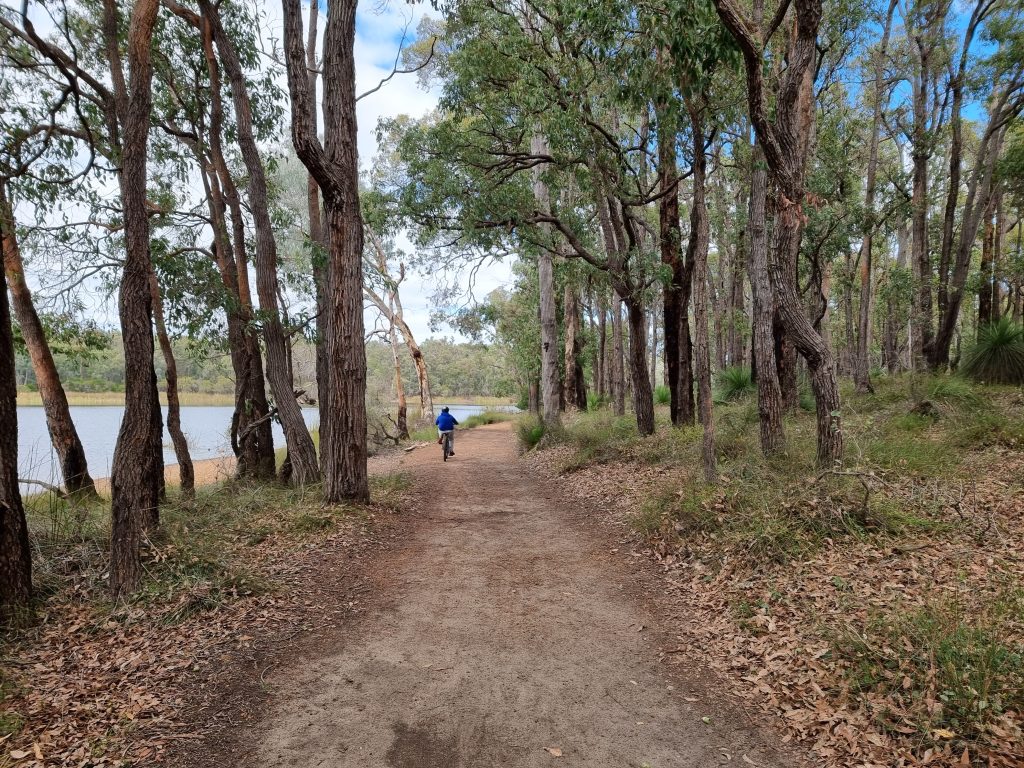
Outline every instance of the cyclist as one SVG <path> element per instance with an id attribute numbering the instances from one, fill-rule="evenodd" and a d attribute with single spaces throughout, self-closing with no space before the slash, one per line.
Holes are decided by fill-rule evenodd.
<path id="1" fill-rule="evenodd" d="M 450 447 L 449 456 L 454 456 L 454 436 L 455 426 L 460 423 L 451 415 L 447 406 L 445 406 L 435 421 L 439 433 L 438 444 L 442 443 L 445 432 L 449 433 Z"/>

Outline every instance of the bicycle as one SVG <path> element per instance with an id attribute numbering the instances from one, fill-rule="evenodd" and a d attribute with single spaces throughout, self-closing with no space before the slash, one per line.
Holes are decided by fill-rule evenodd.
<path id="1" fill-rule="evenodd" d="M 447 430 L 442 432 L 442 440 L 443 460 L 446 462 L 450 454 L 452 454 L 452 436 L 453 430 Z"/>

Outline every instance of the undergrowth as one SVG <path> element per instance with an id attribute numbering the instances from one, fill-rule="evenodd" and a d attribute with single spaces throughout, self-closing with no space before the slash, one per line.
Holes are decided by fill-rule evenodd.
<path id="1" fill-rule="evenodd" d="M 371 477 L 372 506 L 344 505 L 324 506 L 319 485 L 296 489 L 272 483 L 263 484 L 234 481 L 198 488 L 195 499 L 185 500 L 172 488 L 160 511 L 160 527 L 155 535 L 144 540 L 143 561 L 146 574 L 143 588 L 132 600 L 152 603 L 159 614 L 166 607 L 161 619 L 173 623 L 237 597 L 258 594 L 274 587 L 257 571 L 261 551 L 290 546 L 337 529 L 346 522 L 360 524 L 377 509 L 396 509 L 410 482 L 404 474 Z M 106 572 L 109 556 L 109 502 L 101 499 L 84 504 L 45 493 L 26 498 L 37 600 L 44 602 L 52 598 L 106 602 Z"/>
<path id="2" fill-rule="evenodd" d="M 740 370 L 718 380 L 736 379 L 735 395 L 726 397 L 721 386 L 715 408 L 718 484 L 706 485 L 701 470 L 701 427 L 672 428 L 665 408 L 658 408 L 656 435 L 641 439 L 631 416 L 616 418 L 606 409 L 566 418 L 554 467 L 566 474 L 601 465 L 582 482 L 630 485 L 632 478 L 648 478 L 641 498 L 634 497 L 633 527 L 666 562 L 685 563 L 728 594 L 734 631 L 758 638 L 767 633 L 769 591 L 805 623 L 801 630 L 825 642 L 834 671 L 835 695 L 844 701 L 848 691 L 863 699 L 879 729 L 905 741 L 919 758 L 929 750 L 946 750 L 957 759 L 966 748 L 973 760 L 991 745 L 1015 740 L 1013 722 L 1024 710 L 1024 585 L 1012 565 L 993 559 L 1008 526 L 1021 526 L 1018 518 L 993 521 L 994 512 L 1015 489 L 1006 485 L 977 490 L 989 469 L 1024 449 L 1024 393 L 1017 387 L 980 385 L 964 377 L 920 376 L 876 379 L 874 395 L 856 395 L 848 385 L 842 393 L 846 464 L 824 472 L 816 467 L 813 403 L 785 417 L 786 449 L 768 459 L 761 454 L 756 400 Z M 801 602 L 808 571 L 826 563 L 842 564 L 847 556 L 853 564 L 878 563 L 864 579 L 837 575 L 814 588 L 815 599 Z M 973 592 L 944 564 L 945 582 L 934 583 L 902 562 L 942 564 L 946 558 L 988 561 L 989 566 L 972 565 Z M 915 597 L 889 590 L 888 568 L 912 569 Z M 529 426 L 520 422 L 521 439 Z M 823 613 L 822 599 L 833 608 Z"/>

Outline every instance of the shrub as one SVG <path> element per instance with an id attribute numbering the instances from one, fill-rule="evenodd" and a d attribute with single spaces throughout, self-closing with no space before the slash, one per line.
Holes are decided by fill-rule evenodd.
<path id="1" fill-rule="evenodd" d="M 980 329 L 977 340 L 966 352 L 960 368 L 962 374 L 974 380 L 986 383 L 1001 384 L 1024 385 L 1024 327 L 1015 324 L 1008 318 L 1001 319 Z"/>
<path id="2" fill-rule="evenodd" d="M 721 401 L 730 401 L 740 399 L 756 391 L 756 384 L 753 379 L 750 368 L 739 366 L 733 366 L 724 369 L 717 374 L 717 399 Z"/>
<path id="3" fill-rule="evenodd" d="M 670 388 L 665 385 L 659 385 L 655 387 L 654 394 L 654 400 L 657 405 L 669 405 L 671 398 Z"/>
<path id="4" fill-rule="evenodd" d="M 545 431 L 543 422 L 533 414 L 520 417 L 516 423 L 516 433 L 519 441 L 523 449 L 528 451 L 536 447 L 543 437 Z"/>
<path id="5" fill-rule="evenodd" d="M 802 388 L 799 392 L 799 407 L 806 412 L 815 412 L 816 408 L 816 401 L 813 393 L 810 389 Z"/>

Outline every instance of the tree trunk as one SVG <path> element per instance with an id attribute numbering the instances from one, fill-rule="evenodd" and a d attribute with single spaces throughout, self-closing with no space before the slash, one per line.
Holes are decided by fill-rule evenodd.
<path id="1" fill-rule="evenodd" d="M 683 260 L 678 193 L 678 174 L 675 154 L 676 140 L 673 134 L 659 137 L 659 177 L 662 196 L 659 202 L 659 241 L 662 264 L 670 269 L 669 281 L 663 290 L 663 303 L 665 363 L 670 393 L 670 418 L 674 426 L 693 425 L 695 416 L 688 312 L 693 273 L 692 264 Z M 665 117 L 658 119 L 661 126 Z"/>
<path id="2" fill-rule="evenodd" d="M 16 225 L 5 181 L 0 178 L 0 235 L 2 239 L 3 265 L 11 295 L 11 300 L 32 365 L 46 417 L 49 434 L 60 465 L 66 491 L 70 494 L 96 497 L 94 482 L 89 473 L 85 453 L 71 416 L 67 399 L 41 323 L 32 301 L 31 293 L 25 278 L 24 267 L 17 240 Z"/>
<path id="3" fill-rule="evenodd" d="M 214 48 L 214 34 L 210 20 L 192 15 L 187 19 L 200 29 L 210 84 L 209 162 L 200 148 L 196 148 L 197 161 L 205 171 L 218 266 L 227 296 L 225 308 L 235 381 L 235 403 L 231 426 L 232 447 L 237 460 L 236 473 L 238 477 L 272 478 L 276 471 L 276 461 L 258 332 L 255 327 L 248 272 L 245 223 L 237 187 L 228 167 L 223 151 L 224 126 L 220 71 Z M 229 235 L 226 214 L 231 213 L 231 231 Z"/>
<path id="4" fill-rule="evenodd" d="M 1002 258 L 1005 236 L 1009 233 L 1006 224 L 1004 210 L 1004 192 L 1000 182 L 1000 186 L 995 197 L 995 228 L 993 242 L 992 271 L 992 280 L 993 284 L 992 293 L 993 307 L 992 316 L 993 322 L 997 322 L 1005 314 L 1002 303 L 1002 292 L 1001 287 L 1003 283 L 1002 264 Z"/>
<path id="5" fill-rule="evenodd" d="M 398 408 L 396 424 L 399 439 L 409 439 L 407 411 L 407 404 L 399 354 L 399 346 L 394 322 L 389 324 L 389 331 L 388 336 L 393 358 L 393 363 L 395 371 L 395 386 Z"/>
<path id="6" fill-rule="evenodd" d="M 317 341 L 322 342 L 322 322 L 318 319 L 324 316 L 326 298 L 324 260 L 327 250 L 327 235 L 324 230 L 319 190 L 319 186 L 314 176 L 307 172 L 307 205 L 309 221 L 309 236 L 311 247 L 311 269 L 314 283 L 317 312 Z M 311 98 L 310 107 L 313 125 L 317 124 L 317 87 L 318 71 L 316 57 L 317 34 L 319 2 L 311 2 L 310 6 L 306 48 L 308 87 Z M 316 343 L 316 365 L 317 397 L 319 402 L 321 388 L 325 391 L 330 387 L 326 380 L 331 370 L 326 355 L 326 343 Z"/>
<path id="7" fill-rule="evenodd" d="M 170 434 L 179 468 L 180 487 L 183 498 L 190 499 L 195 496 L 195 480 L 194 469 L 189 450 L 187 440 L 181 428 L 180 403 L 178 391 L 176 362 L 169 336 L 166 329 L 160 287 L 154 270 L 150 271 L 150 287 L 157 337 L 166 366 L 166 386 L 168 405 L 167 427 Z"/>
<path id="8" fill-rule="evenodd" d="M 119 312 L 125 359 L 125 408 L 114 452 L 111 470 L 112 514 L 110 588 L 116 599 L 137 590 L 142 577 L 140 547 L 145 524 L 152 521 L 158 505 L 157 472 L 162 473 L 162 465 L 154 455 L 154 407 L 159 412 L 153 357 L 154 351 L 149 275 L 151 268 L 147 203 L 147 172 L 148 138 L 152 105 L 152 80 L 151 41 L 159 7 L 159 0 L 136 0 L 132 10 L 127 48 L 130 80 L 125 84 L 118 48 L 118 12 L 114 0 L 105 0 L 105 27 L 121 142 L 110 142 L 120 150 L 121 171 L 118 175 L 124 228 L 125 261 L 119 293 Z"/>
<path id="9" fill-rule="evenodd" d="M 625 413 L 625 390 L 623 336 L 622 321 L 622 300 L 618 293 L 613 290 L 612 309 L 612 338 L 611 389 L 614 415 L 622 417 Z"/>
<path id="10" fill-rule="evenodd" d="M 558 364 L 558 332 L 555 301 L 555 287 L 552 251 L 553 243 L 548 243 L 538 254 L 539 307 L 541 352 L 541 381 L 542 419 L 547 428 L 555 428 L 560 424 L 559 405 L 560 392 Z M 533 192 L 537 209 L 543 214 L 550 214 L 550 197 L 548 187 L 542 177 L 543 167 L 537 164 L 533 170 Z M 549 152 L 546 138 L 538 133 L 531 138 L 531 150 L 534 155 L 545 155 Z M 550 226 L 544 225 L 550 238 Z"/>
<path id="11" fill-rule="evenodd" d="M 281 320 L 278 298 L 277 251 L 270 214 L 266 174 L 253 131 L 251 106 L 246 75 L 233 44 L 223 28 L 218 14 L 208 0 L 198 0 L 203 16 L 212 25 L 216 46 L 230 83 L 235 109 L 235 122 L 237 138 L 248 176 L 248 197 L 256 235 L 255 261 L 257 290 L 262 314 L 262 325 L 267 358 L 266 372 L 276 403 L 292 466 L 292 479 L 299 486 L 317 482 L 320 474 L 315 447 L 294 393 L 293 383 L 289 374 L 287 343 Z"/>
<path id="12" fill-rule="evenodd" d="M 595 388 L 599 402 L 607 397 L 609 389 L 607 371 L 608 367 L 607 352 L 607 316 L 608 312 L 603 290 L 600 297 L 596 302 L 598 306 L 598 339 L 594 369 Z"/>
<path id="13" fill-rule="evenodd" d="M 759 146 L 753 146 L 753 166 L 748 219 L 750 234 L 749 255 L 750 263 L 749 270 L 753 301 L 752 316 L 752 369 L 756 374 L 762 452 L 767 456 L 781 451 L 785 445 L 785 434 L 782 419 L 783 410 L 781 389 L 778 378 L 773 330 L 774 302 L 768 270 L 766 219 L 767 173 Z"/>
<path id="14" fill-rule="evenodd" d="M 655 426 L 654 422 L 653 395 L 647 366 L 645 337 L 646 319 L 643 304 L 633 297 L 628 297 L 624 300 L 628 314 L 630 370 L 633 389 L 633 402 L 638 430 L 642 437 L 653 434 Z"/>
<path id="15" fill-rule="evenodd" d="M 746 240 L 741 234 L 737 246 L 737 255 L 733 261 L 730 282 L 729 360 L 728 364 L 732 366 L 744 366 L 746 362 L 746 341 L 741 330 L 741 320 L 746 317 L 746 310 L 744 286 L 746 258 Z"/>
<path id="16" fill-rule="evenodd" d="M 949 365 L 950 349 L 955 335 L 978 230 L 995 192 L 996 161 L 999 156 L 1006 129 L 1006 117 L 1003 112 L 1008 94 L 1002 93 L 990 115 L 988 124 L 977 151 L 976 162 L 969 179 L 952 271 L 948 286 L 946 304 L 940 315 L 938 329 L 933 341 L 933 346 L 927 351 L 928 365 L 933 370 L 943 370 Z"/>
<path id="17" fill-rule="evenodd" d="M 748 108 L 778 194 L 773 240 L 768 269 L 777 302 L 776 310 L 787 336 L 807 362 L 816 399 L 817 421 L 817 459 L 820 466 L 831 467 L 842 460 L 843 446 L 839 392 L 834 360 L 830 349 L 808 320 L 797 291 L 795 269 L 804 220 L 805 178 L 814 116 L 813 71 L 817 55 L 817 38 L 822 16 L 822 0 L 795 0 L 792 7 L 793 27 L 788 43 L 787 66 L 778 85 L 778 97 L 773 118 L 769 118 L 765 93 L 763 44 L 750 33 L 754 26 L 733 0 L 715 0 L 716 7 L 725 27 L 731 32 L 742 52 L 747 76 Z"/>
<path id="18" fill-rule="evenodd" d="M 714 437 L 714 428 L 711 377 L 711 355 L 708 324 L 708 271 L 709 225 L 706 204 L 706 179 L 707 163 L 705 151 L 704 110 L 689 102 L 688 107 L 691 122 L 693 142 L 693 192 L 690 217 L 690 235 L 686 260 L 693 264 L 694 297 L 694 313 L 696 348 L 695 352 L 700 420 L 703 429 L 702 454 L 705 479 L 708 483 L 716 483 L 717 477 Z"/>
<path id="19" fill-rule="evenodd" d="M 354 44 L 355 39 L 356 1 L 343 0 L 329 4 L 324 37 L 322 64 L 324 89 L 323 110 L 325 137 L 323 145 L 318 141 L 302 35 L 301 10 L 299 0 L 284 0 L 284 46 L 292 108 L 292 136 L 297 155 L 315 178 L 323 195 L 329 248 L 326 263 L 324 318 L 327 370 L 327 393 L 321 393 L 321 460 L 325 483 L 325 498 L 328 503 L 370 499 L 367 467 L 366 368 L 363 315 L 363 230 L 358 187 L 358 154 L 356 138 Z"/>
<path id="20" fill-rule="evenodd" d="M 581 358 L 582 352 L 580 305 L 575 286 L 573 286 L 571 277 L 567 277 L 564 291 L 563 311 L 565 334 L 563 363 L 565 372 L 564 397 L 567 406 L 583 411 L 587 409 L 586 385 Z"/>
<path id="21" fill-rule="evenodd" d="M 980 280 L 977 325 L 976 330 L 979 334 L 985 326 L 991 324 L 993 320 L 993 259 L 995 228 L 993 221 L 993 207 L 991 203 L 984 217 L 982 249 L 980 268 Z"/>
<path id="22" fill-rule="evenodd" d="M 18 482 L 17 395 L 12 325 L 8 300 L 6 276 L 0 274 L 0 622 L 6 622 L 14 618 L 18 610 L 29 605 L 32 596 L 31 553 L 26 519 Z"/>
<path id="23" fill-rule="evenodd" d="M 914 280 L 918 288 L 914 294 L 912 323 L 914 342 L 911 357 L 915 371 L 925 369 L 925 350 L 932 347 L 932 260 L 928 246 L 928 162 L 931 156 L 930 152 L 920 151 L 915 146 L 912 154 L 913 170 L 913 183 L 910 201 L 912 216 L 910 224 Z M 914 122 L 918 121 L 918 97 L 914 96 Z M 929 139 L 921 137 L 922 144 Z"/>
<path id="24" fill-rule="evenodd" d="M 650 371 L 652 390 L 657 388 L 658 337 L 658 318 L 657 305 L 651 307 L 650 318 Z"/>

